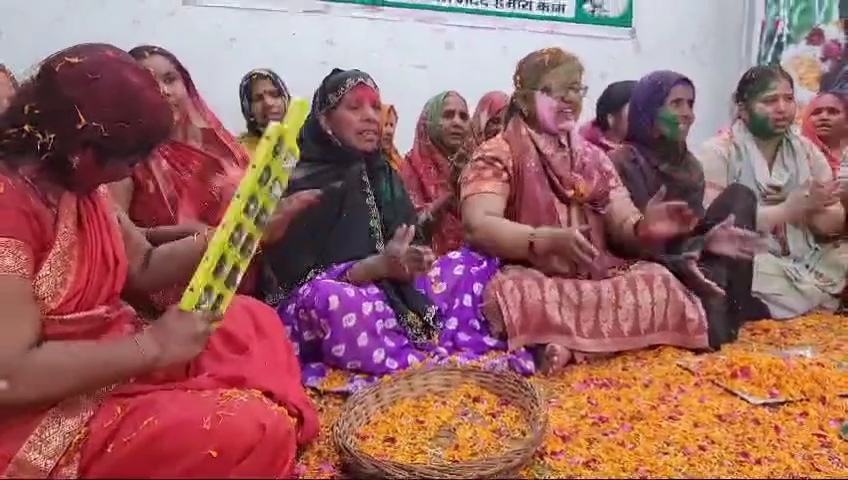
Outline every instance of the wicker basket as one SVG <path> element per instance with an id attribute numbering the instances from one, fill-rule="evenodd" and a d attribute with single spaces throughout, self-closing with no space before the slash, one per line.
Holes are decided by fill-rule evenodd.
<path id="1" fill-rule="evenodd" d="M 333 429 L 333 439 L 347 471 L 357 478 L 430 478 L 434 479 L 513 478 L 528 463 L 542 442 L 548 426 L 546 405 L 538 391 L 525 379 L 513 373 L 501 373 L 466 367 L 435 367 L 409 370 L 394 376 L 390 382 L 374 384 L 355 393 L 346 403 Z M 469 382 L 473 382 L 509 402 L 524 413 L 529 427 L 529 435 L 520 441 L 513 443 L 495 458 L 484 458 L 455 463 L 409 464 L 379 459 L 360 451 L 357 446 L 356 433 L 370 421 L 373 415 L 383 411 L 397 400 L 429 394 L 450 394 L 457 386 Z M 416 432 L 411 427 L 410 436 Z"/>

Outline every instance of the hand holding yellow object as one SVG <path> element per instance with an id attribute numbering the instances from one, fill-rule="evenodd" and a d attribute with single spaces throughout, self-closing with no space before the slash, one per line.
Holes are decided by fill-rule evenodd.
<path id="1" fill-rule="evenodd" d="M 204 311 L 223 315 L 237 289 L 247 268 L 261 241 L 273 241 L 280 238 L 293 217 L 301 210 L 317 202 L 319 192 L 304 192 L 300 195 L 292 195 L 279 209 L 291 169 L 299 157 L 297 136 L 308 115 L 309 105 L 305 99 L 293 99 L 282 123 L 273 122 L 269 124 L 258 144 L 253 158 L 205 253 L 180 302 L 180 309 L 187 311 Z"/>

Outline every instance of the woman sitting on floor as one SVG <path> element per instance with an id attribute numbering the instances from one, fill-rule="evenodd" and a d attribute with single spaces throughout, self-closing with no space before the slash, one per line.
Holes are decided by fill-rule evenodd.
<path id="1" fill-rule="evenodd" d="M 628 135 L 622 146 L 611 152 L 610 156 L 635 205 L 643 211 L 650 200 L 662 188 L 670 200 L 684 201 L 702 222 L 689 234 L 657 246 L 649 254 L 676 274 L 680 280 L 700 297 L 708 318 L 711 347 L 719 348 L 722 344 L 736 340 L 740 325 L 747 318 L 762 318 L 766 313 L 761 303 L 751 296 L 752 257 L 764 249 L 762 238 L 754 232 L 757 209 L 757 197 L 748 187 L 738 184 L 731 186 L 705 210 L 703 204 L 705 186 L 703 169 L 697 159 L 689 152 L 686 142 L 690 128 L 694 122 L 695 87 L 691 80 L 675 71 L 656 71 L 642 78 L 633 89 L 630 105 Z"/>
<path id="2" fill-rule="evenodd" d="M 509 95 L 500 91 L 493 91 L 485 94 L 479 101 L 471 119 L 469 133 L 463 145 L 453 158 L 451 162 L 451 172 L 450 185 L 456 190 L 461 172 L 479 146 L 486 141 L 501 133 L 504 127 L 505 114 L 509 103 Z"/>
<path id="3" fill-rule="evenodd" d="M 435 96 L 426 103 L 418 119 L 413 147 L 406 156 L 400 174 L 404 185 L 419 215 L 417 223 L 432 237 L 431 247 L 438 256 L 460 248 L 463 242 L 463 233 L 456 200 L 455 184 L 451 183 L 452 177 L 452 161 L 468 137 L 469 113 L 465 99 L 458 92 L 446 91 Z"/>
<path id="4" fill-rule="evenodd" d="M 617 148 L 627 136 L 628 129 L 629 104 L 636 82 L 631 80 L 615 82 L 608 85 L 598 98 L 595 110 L 595 119 L 581 127 L 580 134 L 586 141 L 596 146 L 607 153 Z"/>
<path id="5" fill-rule="evenodd" d="M 280 122 L 285 116 L 291 97 L 289 90 L 281 78 L 273 70 L 263 69 L 254 69 L 244 75 L 239 86 L 239 96 L 242 115 L 245 119 L 247 130 L 238 137 L 239 142 L 251 156 L 252 156 L 263 133 L 268 124 L 273 121 Z"/>
<path id="6" fill-rule="evenodd" d="M 697 220 L 684 202 L 666 202 L 656 195 L 641 214 L 633 204 L 610 161 L 601 150 L 581 139 L 575 128 L 585 93 L 582 64 L 575 56 L 555 47 L 531 53 L 519 62 L 514 79 L 516 87 L 505 132 L 480 147 L 461 177 L 462 214 L 470 243 L 506 263 L 486 287 L 484 311 L 493 331 L 505 334 L 512 349 L 541 344 L 548 347 L 538 349 L 543 370 L 550 371 L 566 364 L 569 360 L 663 344 L 695 349 L 708 349 L 707 324 L 702 304 L 667 269 L 655 263 L 627 263 L 610 254 L 606 242 L 630 245 L 634 250 L 690 232 Z"/>
<path id="7" fill-rule="evenodd" d="M 116 202 L 136 225 L 143 228 L 149 241 L 155 245 L 192 235 L 206 235 L 207 226 L 216 226 L 221 219 L 250 161 L 247 153 L 208 107 L 200 95 L 188 71 L 172 53 L 160 47 L 147 45 L 133 48 L 129 53 L 143 66 L 153 72 L 171 105 L 174 117 L 174 127 L 169 139 L 154 150 L 150 159 L 135 168 L 132 177 L 110 185 L 110 191 Z M 179 301 L 186 284 L 176 284 L 157 292 L 134 292 L 130 299 L 135 306 L 152 315 Z M 252 293 L 255 275 L 251 269 L 242 284 L 241 292 Z"/>
<path id="8" fill-rule="evenodd" d="M 297 448 L 318 435 L 317 413 L 300 385 L 300 369 L 293 348 L 272 309 L 255 300 L 236 295 L 216 331 L 209 315 L 171 308 L 149 325 L 119 298 L 123 289 L 147 283 L 150 287 L 185 281 L 207 247 L 204 240 L 188 238 L 153 248 L 123 213 L 117 214 L 103 185 L 126 177 L 169 135 L 173 122 L 171 110 L 151 74 L 124 51 L 106 44 L 84 44 L 61 51 L 46 59 L 33 79 L 24 83 L 0 123 L 0 297 L 3 307 L 0 317 L 0 470 L 4 478 L 281 478 L 292 476 Z M 284 210 L 289 217 L 305 204 L 296 201 Z"/>
<path id="9" fill-rule="evenodd" d="M 755 256 L 752 294 L 766 305 L 769 318 L 786 319 L 803 315 L 817 309 L 833 311 L 839 304 L 839 297 L 845 286 L 848 263 L 844 253 L 831 242 L 822 242 L 820 238 L 842 232 L 845 224 L 844 212 L 838 197 L 839 184 L 833 179 L 831 167 L 818 147 L 793 129 L 796 110 L 793 80 L 787 72 L 778 66 L 757 66 L 748 70 L 740 80 L 735 93 L 739 114 L 729 134 L 710 139 L 696 155 L 703 165 L 706 181 L 705 206 L 709 207 L 730 184 L 741 183 L 756 193 L 759 204 L 755 228 L 768 236 L 768 252 Z"/>
<path id="10" fill-rule="evenodd" d="M 376 375 L 388 374 L 427 360 L 442 360 L 454 353 L 462 360 L 476 359 L 487 353 L 505 349 L 505 344 L 491 337 L 479 314 L 479 301 L 483 287 L 497 268 L 495 263 L 467 250 L 452 252 L 436 260 L 416 224 L 416 212 L 396 172 L 389 166 L 380 150 L 380 96 L 376 85 L 369 75 L 357 70 L 334 70 L 322 81 L 314 96 L 311 113 L 302 130 L 300 140 L 301 156 L 288 187 L 289 193 L 318 188 L 324 190 L 319 206 L 309 210 L 290 228 L 282 242 L 266 248 L 264 253 L 279 282 L 281 300 L 278 312 L 299 349 L 307 385 L 331 389 L 324 381 L 330 368 L 348 371 L 341 388 L 352 388 Z M 527 356 L 495 358 L 494 362 L 510 362 L 513 369 L 532 372 L 532 363 Z"/>
<path id="11" fill-rule="evenodd" d="M 802 134 L 816 145 L 824 155 L 831 168 L 834 178 L 848 177 L 848 102 L 842 93 L 835 92 L 822 92 L 814 98 L 806 108 L 802 123 Z"/>
<path id="12" fill-rule="evenodd" d="M 399 172 L 403 163 L 403 159 L 398 150 L 395 143 L 395 136 L 399 118 L 396 108 L 392 105 L 384 103 L 381 108 L 381 117 L 382 133 L 381 144 L 382 151 L 385 156 L 387 161 L 391 167 Z"/>

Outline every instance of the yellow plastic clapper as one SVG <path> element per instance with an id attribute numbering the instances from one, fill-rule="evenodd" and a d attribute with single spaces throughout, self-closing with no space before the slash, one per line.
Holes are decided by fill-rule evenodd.
<path id="1" fill-rule="evenodd" d="M 298 98 L 291 102 L 282 123 L 272 122 L 266 128 L 243 178 L 209 244 L 180 302 L 180 308 L 185 311 L 208 311 L 218 313 L 221 317 L 230 303 L 255 252 L 266 227 L 284 194 L 291 170 L 299 157 L 297 136 L 308 115 L 309 107 L 307 100 Z"/>

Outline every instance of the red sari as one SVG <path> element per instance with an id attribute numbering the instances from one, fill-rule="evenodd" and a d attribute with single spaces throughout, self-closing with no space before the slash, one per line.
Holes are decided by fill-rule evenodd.
<path id="1" fill-rule="evenodd" d="M 817 105 L 823 95 L 836 95 L 831 93 L 824 93 L 817 96 L 806 107 L 802 114 L 801 132 L 804 136 L 815 144 L 824 155 L 831 169 L 834 178 L 838 178 L 840 170 L 842 152 L 833 149 L 824 142 L 818 135 L 812 121 L 812 113 L 817 107 Z M 846 112 L 848 112 L 848 102 L 843 102 Z"/>
<path id="2" fill-rule="evenodd" d="M 193 106 L 205 124 L 202 128 L 192 124 L 188 114 L 179 115 L 176 121 L 178 136 L 187 140 L 172 139 L 158 148 L 147 162 L 139 165 L 133 173 L 133 195 L 128 211 L 129 216 L 137 226 L 145 228 L 174 225 L 185 223 L 198 223 L 215 226 L 219 223 L 250 161 L 248 154 L 206 105 L 191 82 L 187 80 L 187 88 L 191 97 Z M 186 285 L 176 285 L 170 289 L 152 294 L 150 298 L 132 299 L 143 305 L 149 303 L 156 310 L 178 302 Z M 241 292 L 248 292 L 252 289 L 254 274 L 250 269 L 242 284 Z"/>
<path id="3" fill-rule="evenodd" d="M 219 329 L 211 336 L 206 350 L 181 374 L 156 374 L 84 394 L 41 409 L 7 410 L 0 413 L 0 468 L 6 478 L 163 478 L 234 477 L 279 478 L 292 475 L 297 448 L 314 438 L 318 432 L 317 413 L 302 388 L 299 363 L 274 310 L 252 299 L 236 296 Z M 31 278 L 35 295 L 42 312 L 42 337 L 44 341 L 93 340 L 124 336 L 142 327 L 135 312 L 120 300 L 129 267 L 119 225 L 103 191 L 83 197 L 65 192 L 55 213 L 39 200 L 38 192 L 17 177 L 0 177 L 0 256 L 0 273 Z"/>
<path id="4" fill-rule="evenodd" d="M 426 211 L 438 200 L 454 192 L 454 188 L 451 184 L 451 166 L 448 158 L 432 139 L 428 125 L 428 118 L 432 116 L 427 105 L 422 112 L 417 123 L 413 148 L 407 155 L 399 172 L 405 187 L 418 212 Z M 464 240 L 464 232 L 455 200 L 450 206 L 445 207 L 434 226 L 431 246 L 435 254 L 439 256 L 460 248 Z"/>

